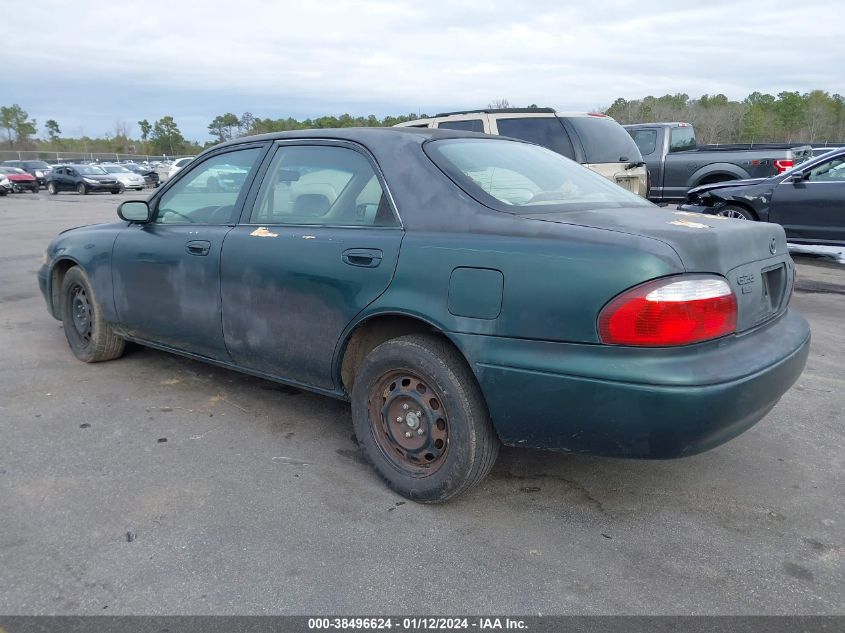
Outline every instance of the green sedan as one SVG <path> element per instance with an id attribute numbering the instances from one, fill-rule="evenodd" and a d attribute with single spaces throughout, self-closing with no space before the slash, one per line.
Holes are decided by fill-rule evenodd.
<path id="1" fill-rule="evenodd" d="M 62 232 L 49 246 L 38 280 L 51 314 L 62 321 L 71 351 L 85 363 L 119 358 L 127 340 L 350 401 L 353 423 L 362 451 L 391 488 L 416 502 L 441 502 L 469 490 L 490 472 L 501 444 L 631 458 L 675 458 L 708 450 L 738 435 L 765 416 L 800 375 L 807 358 L 810 334 L 806 320 L 788 308 L 795 275 L 782 227 L 661 209 L 550 150 L 525 142 L 456 131 L 396 128 L 299 131 L 238 139 L 207 150 L 145 201 L 126 201 L 117 209 L 121 221 Z M 208 187 L 209 178 L 223 170 L 241 175 L 223 187 Z"/>

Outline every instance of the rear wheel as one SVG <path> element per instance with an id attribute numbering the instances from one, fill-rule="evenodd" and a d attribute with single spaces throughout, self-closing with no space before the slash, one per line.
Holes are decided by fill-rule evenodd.
<path id="1" fill-rule="evenodd" d="M 80 360 L 90 363 L 114 359 L 122 355 L 125 347 L 125 341 L 114 334 L 112 328 L 103 318 L 101 309 L 96 299 L 88 276 L 81 268 L 74 266 L 67 271 L 63 280 L 60 294 L 61 304 L 60 309 L 65 335 L 72 352 Z"/>
<path id="2" fill-rule="evenodd" d="M 742 220 L 749 220 L 753 221 L 757 220 L 756 216 L 750 211 L 744 208 L 734 205 L 727 205 L 723 207 L 715 214 L 722 217 L 727 217 Z"/>
<path id="3" fill-rule="evenodd" d="M 76 191 L 81 195 L 87 195 L 88 193 L 88 189 L 84 183 L 79 183 L 76 188 Z"/>
<path id="4" fill-rule="evenodd" d="M 499 442 L 491 423 L 482 394 L 466 361 L 448 342 L 434 335 L 409 335 L 390 340 L 378 346 L 365 358 L 356 374 L 352 391 L 352 412 L 356 435 L 365 455 L 391 489 L 410 499 L 421 502 L 442 502 L 460 494 L 477 484 L 488 474 L 498 454 Z"/>

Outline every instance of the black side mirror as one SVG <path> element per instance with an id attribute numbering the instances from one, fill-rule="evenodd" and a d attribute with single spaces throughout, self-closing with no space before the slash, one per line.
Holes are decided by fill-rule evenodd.
<path id="1" fill-rule="evenodd" d="M 802 182 L 809 178 L 809 173 L 799 172 L 794 173 L 789 176 L 788 180 L 794 184 Z"/>
<path id="2" fill-rule="evenodd" d="M 151 211 L 147 201 L 134 201 L 130 200 L 120 204 L 117 210 L 118 216 L 123 220 L 135 223 L 148 223 L 151 219 Z"/>

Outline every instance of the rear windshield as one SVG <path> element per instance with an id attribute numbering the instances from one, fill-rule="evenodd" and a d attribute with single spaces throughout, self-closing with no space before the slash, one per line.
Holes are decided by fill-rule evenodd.
<path id="1" fill-rule="evenodd" d="M 613 119 L 608 117 L 578 116 L 566 119 L 575 129 L 581 140 L 586 156 L 586 162 L 590 164 L 604 163 L 641 162 L 642 158 L 640 151 L 627 131 Z"/>
<path id="2" fill-rule="evenodd" d="M 483 204 L 497 210 L 521 215 L 599 209 L 652 206 L 649 202 L 570 160 L 545 148 L 525 143 L 500 139 L 446 139 L 427 142 L 425 150 L 435 163 L 467 193 Z"/>

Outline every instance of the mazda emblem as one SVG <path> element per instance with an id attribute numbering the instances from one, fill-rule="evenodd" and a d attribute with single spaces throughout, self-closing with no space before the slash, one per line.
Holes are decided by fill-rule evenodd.
<path id="1" fill-rule="evenodd" d="M 770 241 L 769 246 L 769 250 L 772 255 L 776 254 L 777 248 L 776 238 L 772 237 Z"/>

